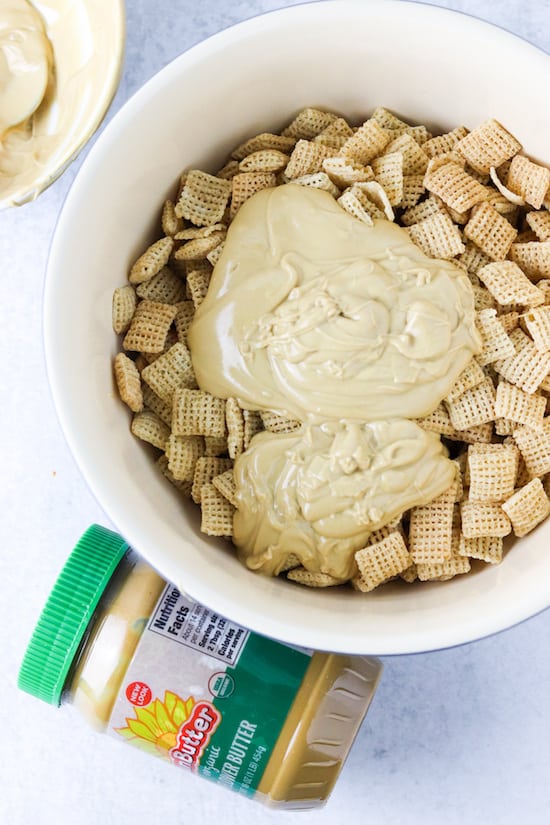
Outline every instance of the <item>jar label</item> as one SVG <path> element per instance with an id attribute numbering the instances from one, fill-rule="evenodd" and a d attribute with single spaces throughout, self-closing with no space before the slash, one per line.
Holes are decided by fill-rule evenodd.
<path id="1" fill-rule="evenodd" d="M 150 618 L 141 620 L 146 625 L 114 706 L 109 723 L 109 732 L 182 768 L 187 768 L 243 794 L 254 795 L 310 660 L 310 654 L 260 636 L 245 629 L 183 595 L 170 583 L 164 590 Z"/>

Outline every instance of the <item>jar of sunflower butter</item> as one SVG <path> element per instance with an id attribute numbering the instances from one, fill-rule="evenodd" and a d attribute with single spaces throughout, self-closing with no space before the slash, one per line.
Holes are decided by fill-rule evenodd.
<path id="1" fill-rule="evenodd" d="M 181 769 L 193 771 L 239 793 L 278 807 L 304 809 L 320 806 L 329 795 L 372 698 L 382 668 L 374 658 L 304 651 L 257 635 L 193 601 L 166 582 L 116 534 L 95 524 L 81 537 L 56 582 L 32 636 L 19 673 L 19 687 L 50 704 L 72 703 L 93 727 L 162 758 Z"/>

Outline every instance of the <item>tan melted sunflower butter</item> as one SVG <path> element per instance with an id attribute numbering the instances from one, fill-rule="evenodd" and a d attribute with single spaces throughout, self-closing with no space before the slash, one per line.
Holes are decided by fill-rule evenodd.
<path id="1" fill-rule="evenodd" d="M 299 420 L 417 418 L 429 414 L 448 393 L 455 380 L 481 346 L 476 329 L 473 292 L 466 274 L 450 262 L 428 258 L 411 240 L 404 229 L 386 220 L 376 220 L 371 228 L 345 212 L 329 193 L 297 185 L 287 185 L 259 192 L 243 204 L 229 230 L 224 250 L 215 268 L 207 296 L 199 308 L 189 331 L 189 342 L 199 386 L 221 398 L 236 397 L 244 408 L 277 410 Z"/>
<path id="2" fill-rule="evenodd" d="M 51 58 L 50 46 L 41 17 L 27 0 L 0 0 L 0 140 L 10 128 L 23 122 L 35 112 L 43 100 L 47 89 Z"/>
<path id="3" fill-rule="evenodd" d="M 482 345 L 475 324 L 474 295 L 467 276 L 450 262 L 428 258 L 411 240 L 404 229 L 386 220 L 375 220 L 372 228 L 346 213 L 327 192 L 292 184 L 258 192 L 242 206 L 229 230 L 223 253 L 215 267 L 209 290 L 189 330 L 189 344 L 199 387 L 221 398 L 236 397 L 243 408 L 274 410 L 303 422 L 300 430 L 287 435 L 264 433 L 255 436 L 248 450 L 235 461 L 237 496 L 233 541 L 248 567 L 274 576 L 283 570 L 289 554 L 296 555 L 307 570 L 329 574 L 344 581 L 356 575 L 355 553 L 372 533 L 411 507 L 427 503 L 451 485 L 456 470 L 438 436 L 424 431 L 412 420 L 431 413 L 454 385 L 454 381 Z"/>

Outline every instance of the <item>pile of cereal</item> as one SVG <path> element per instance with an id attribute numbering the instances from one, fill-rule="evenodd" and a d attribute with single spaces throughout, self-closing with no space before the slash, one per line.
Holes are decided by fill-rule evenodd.
<path id="1" fill-rule="evenodd" d="M 412 240 L 430 257 L 450 260 L 464 270 L 472 283 L 483 350 L 462 372 L 452 391 L 432 413 L 416 423 L 442 437 L 456 463 L 457 481 L 430 504 L 405 512 L 400 520 L 372 533 L 364 548 L 356 552 L 357 574 L 350 584 L 364 593 L 397 576 L 406 581 L 443 581 L 470 570 L 470 559 L 495 564 L 503 559 L 503 538 L 509 534 L 524 536 L 550 515 L 550 415 L 546 416 L 550 385 L 550 170 L 521 154 L 521 143 L 493 118 L 470 131 L 463 125 L 434 138 L 424 126 L 410 125 L 380 106 L 357 128 L 333 113 L 307 107 L 279 134 L 261 133 L 236 148 L 217 175 L 193 169 L 183 174 L 175 201 L 166 200 L 161 215 L 162 236 L 130 268 L 129 283 L 114 291 L 113 328 L 124 337 L 114 367 L 119 394 L 133 412 L 132 433 L 157 448 L 159 469 L 180 491 L 202 507 L 202 530 L 209 535 L 231 537 L 236 500 L 232 464 L 260 430 L 287 434 L 301 425 L 272 411 L 253 412 L 241 409 L 235 399 L 221 400 L 198 388 L 187 344 L 187 332 L 195 311 L 206 295 L 212 270 L 222 251 L 227 229 L 242 204 L 256 192 L 273 186 L 294 184 L 327 190 L 354 218 L 372 226 L 373 218 L 390 220 L 406 228 Z M 325 573 L 311 573 L 291 558 L 284 573 L 290 580 L 318 588 L 342 583 Z"/>

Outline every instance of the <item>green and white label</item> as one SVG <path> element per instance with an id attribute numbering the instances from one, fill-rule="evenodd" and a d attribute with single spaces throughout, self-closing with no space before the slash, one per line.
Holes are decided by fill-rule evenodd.
<path id="1" fill-rule="evenodd" d="M 163 757 L 179 767 L 190 769 L 242 793 L 253 796 L 310 661 L 310 654 L 254 634 L 183 595 L 172 585 L 167 585 L 149 619 L 127 672 L 112 713 L 109 725 L 110 732 L 149 752 Z"/>

